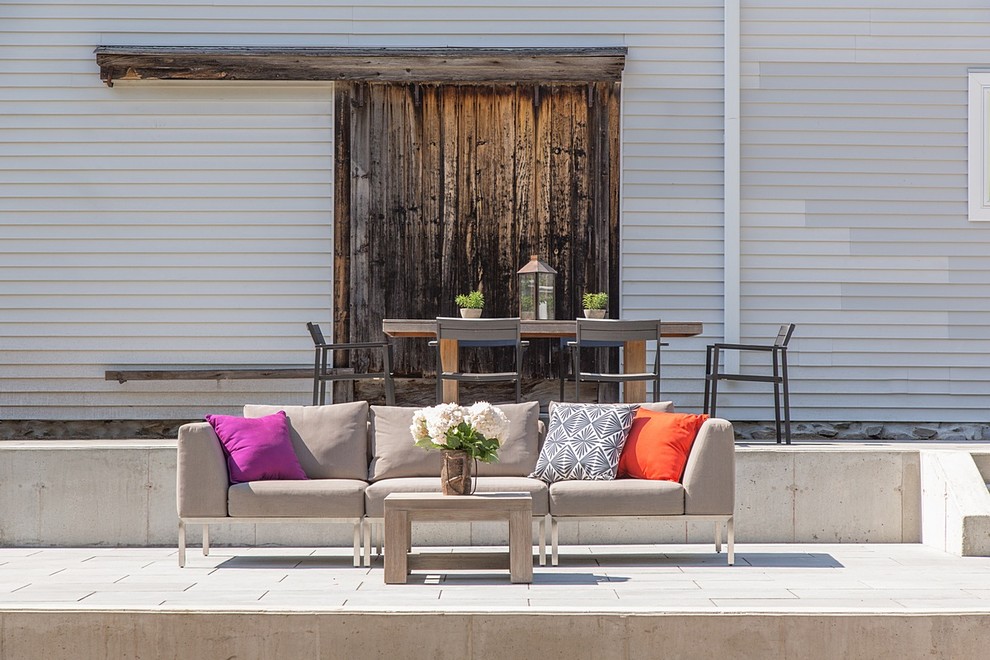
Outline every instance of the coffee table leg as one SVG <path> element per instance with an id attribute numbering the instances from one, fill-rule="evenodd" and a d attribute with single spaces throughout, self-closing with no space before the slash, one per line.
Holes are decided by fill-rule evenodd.
<path id="1" fill-rule="evenodd" d="M 509 515 L 509 535 L 510 573 L 511 583 L 531 583 L 533 571 L 532 546 L 532 514 L 527 511 L 511 511 Z"/>
<path id="2" fill-rule="evenodd" d="M 410 523 L 408 513 L 404 511 L 394 511 L 386 509 L 384 523 L 384 580 L 386 584 L 406 584 L 408 571 L 407 564 L 409 541 L 408 535 Z"/>

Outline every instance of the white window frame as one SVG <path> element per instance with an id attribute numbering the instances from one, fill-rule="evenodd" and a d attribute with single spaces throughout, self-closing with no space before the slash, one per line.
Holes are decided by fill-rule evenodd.
<path id="1" fill-rule="evenodd" d="M 990 221 L 990 127 L 990 74 L 990 70 L 971 70 L 969 74 L 968 131 L 968 196 L 970 221 Z"/>

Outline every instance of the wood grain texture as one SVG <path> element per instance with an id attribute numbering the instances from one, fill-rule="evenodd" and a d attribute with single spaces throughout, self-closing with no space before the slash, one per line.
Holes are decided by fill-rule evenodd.
<path id="1" fill-rule="evenodd" d="M 486 294 L 485 317 L 518 316 L 517 270 L 533 254 L 540 254 L 558 270 L 556 317 L 575 318 L 585 288 L 618 292 L 618 168 L 612 161 L 618 154 L 618 84 L 546 85 L 500 84 L 489 85 L 341 83 L 337 105 L 350 104 L 337 121 L 338 141 L 351 140 L 349 149 L 338 148 L 338 156 L 351 154 L 350 185 L 337 188 L 350 193 L 351 200 L 336 205 L 336 233 L 351 236 L 350 255 L 338 254 L 337 288 L 347 282 L 347 314 L 338 314 L 337 332 L 355 341 L 378 338 L 383 318 L 431 318 L 455 315 L 454 295 L 478 288 Z M 436 360 L 425 342 L 401 341 L 396 344 L 395 372 L 401 375 L 433 374 Z M 461 367 L 469 371 L 511 371 L 510 352 L 491 348 L 463 351 Z M 551 375 L 551 341 L 529 347 L 524 370 L 540 378 Z M 355 366 L 377 370 L 377 364 Z"/>
<path id="2" fill-rule="evenodd" d="M 530 494 L 509 492 L 459 496 L 446 496 L 439 493 L 393 493 L 385 497 L 384 504 L 385 583 L 406 583 L 409 570 L 464 570 L 509 569 L 512 583 L 532 583 L 532 499 Z M 509 553 L 411 553 L 411 526 L 414 521 L 447 522 L 500 520 L 509 522 Z"/>
<path id="3" fill-rule="evenodd" d="M 112 86 L 114 80 L 246 80 L 291 81 L 467 82 L 563 82 L 618 81 L 623 73 L 626 47 L 576 48 L 415 48 L 211 47 L 101 46 L 96 49 L 96 58 L 102 80 Z"/>
<path id="4" fill-rule="evenodd" d="M 313 366 L 281 365 L 214 365 L 186 364 L 184 365 L 134 365 L 123 368 L 106 370 L 104 378 L 108 381 L 116 381 L 123 383 L 129 380 L 229 380 L 264 379 L 313 379 Z"/>

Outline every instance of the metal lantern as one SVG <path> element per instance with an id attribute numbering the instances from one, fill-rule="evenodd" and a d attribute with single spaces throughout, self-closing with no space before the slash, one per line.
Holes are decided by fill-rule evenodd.
<path id="1" fill-rule="evenodd" d="M 555 283 L 557 271 L 544 262 L 536 255 L 531 255 L 530 261 L 517 272 L 519 288 L 520 314 L 520 319 L 555 319 Z"/>

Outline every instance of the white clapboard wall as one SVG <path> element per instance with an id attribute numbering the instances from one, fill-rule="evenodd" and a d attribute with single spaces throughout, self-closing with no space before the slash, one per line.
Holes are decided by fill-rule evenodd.
<path id="1" fill-rule="evenodd" d="M 633 1 L 607 7 L 591 2 L 393 3 L 198 3 L 33 2 L 0 4 L 0 413 L 5 419 L 191 417 L 210 411 L 232 411 L 246 401 L 306 402 L 306 381 L 141 383 L 104 383 L 106 367 L 145 362 L 303 362 L 311 358 L 305 320 L 331 320 L 332 92 L 330 85 L 100 84 L 92 51 L 96 45 L 629 46 L 623 93 L 622 315 L 705 322 L 705 337 L 674 341 L 665 356 L 664 394 L 687 411 L 700 406 L 705 343 L 722 337 L 722 3 Z M 799 323 L 792 356 L 794 417 L 806 420 L 978 421 L 985 419 L 990 382 L 988 226 L 966 220 L 967 69 L 990 66 L 989 17 L 981 2 L 754 2 L 742 4 L 742 340 L 763 340 L 783 321 Z M 766 419 L 770 413 L 766 387 L 727 386 L 722 413 L 733 419 Z"/>
<path id="2" fill-rule="evenodd" d="M 990 14 L 987 3 L 955 0 L 834 2 L 745 0 L 742 11 L 742 332 L 747 339 L 771 336 L 779 323 L 791 320 L 799 325 L 794 344 L 795 401 L 799 418 L 837 420 L 986 421 L 990 389 L 990 223 L 970 223 L 967 218 L 967 69 L 990 65 Z M 757 417 L 765 388 L 736 388 L 748 393 L 726 398 L 738 416 Z"/>
<path id="3" fill-rule="evenodd" d="M 246 401 L 307 403 L 310 385 L 307 381 L 104 382 L 104 369 L 131 363 L 204 362 L 308 363 L 312 356 L 305 321 L 330 322 L 332 301 L 332 86 L 273 84 L 118 83 L 110 90 L 100 83 L 92 49 L 99 45 L 519 46 L 629 46 L 624 88 L 622 308 L 624 316 L 705 321 L 707 338 L 677 340 L 665 358 L 665 397 L 700 406 L 704 342 L 721 335 L 721 206 L 722 6 L 712 2 L 635 0 L 607 7 L 598 2 L 497 0 L 479 7 L 460 2 L 333 3 L 329 2 L 46 2 L 0 3 L 0 418 L 13 419 L 195 418 L 206 412 L 234 412 Z"/>

